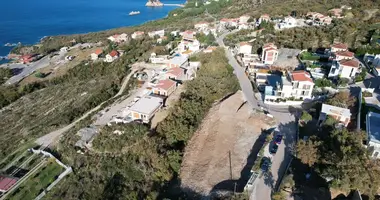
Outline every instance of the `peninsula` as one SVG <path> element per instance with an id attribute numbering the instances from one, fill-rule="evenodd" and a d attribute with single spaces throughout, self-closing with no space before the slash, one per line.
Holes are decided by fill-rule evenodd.
<path id="1" fill-rule="evenodd" d="M 151 7 L 162 7 L 164 4 L 158 0 L 148 0 L 148 3 L 147 1 L 146 6 Z"/>

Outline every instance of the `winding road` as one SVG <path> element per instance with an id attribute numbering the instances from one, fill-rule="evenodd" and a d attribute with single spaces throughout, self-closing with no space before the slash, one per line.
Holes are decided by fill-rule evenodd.
<path id="1" fill-rule="evenodd" d="M 236 60 L 231 51 L 225 46 L 223 41 L 226 36 L 237 31 L 237 30 L 230 32 L 224 33 L 217 38 L 218 46 L 224 47 L 229 63 L 234 69 L 247 103 L 254 109 L 259 109 L 259 107 L 263 107 L 270 111 L 271 114 L 278 122 L 277 126 L 275 130 L 275 134 L 280 134 L 284 136 L 283 142 L 279 146 L 277 153 L 272 157 L 272 166 L 270 172 L 257 179 L 254 184 L 255 185 L 250 196 L 250 200 L 270 200 L 272 194 L 279 183 L 277 182 L 283 177 L 292 158 L 291 151 L 295 143 L 297 135 L 296 134 L 296 124 L 294 115 L 291 114 L 288 106 L 270 106 L 266 106 L 262 101 L 255 98 L 252 85 L 244 70 Z"/>
<path id="2" fill-rule="evenodd" d="M 245 99 L 253 109 L 259 109 L 259 101 L 256 100 L 254 94 L 252 85 L 244 70 L 236 60 L 234 56 L 230 50 L 225 46 L 223 41 L 225 37 L 229 34 L 236 32 L 238 32 L 235 30 L 231 32 L 228 32 L 222 34 L 222 35 L 217 38 L 217 43 L 218 41 L 219 46 L 224 47 L 226 52 L 226 55 L 229 61 L 229 63 L 234 69 L 235 74 L 239 80 L 240 86 L 243 92 Z"/>
<path id="3" fill-rule="evenodd" d="M 36 140 L 36 143 L 44 147 L 46 147 L 53 143 L 57 141 L 61 135 L 67 131 L 72 128 L 80 121 L 84 119 L 92 114 L 96 111 L 100 109 L 102 105 L 108 101 L 108 99 L 100 104 L 96 107 L 87 112 L 79 118 L 70 124 L 62 128 L 49 133 L 41 137 Z M 130 78 L 134 73 L 137 69 L 133 69 L 127 76 L 122 84 L 122 85 L 118 93 L 113 97 L 111 98 L 116 98 L 122 94 Z"/>

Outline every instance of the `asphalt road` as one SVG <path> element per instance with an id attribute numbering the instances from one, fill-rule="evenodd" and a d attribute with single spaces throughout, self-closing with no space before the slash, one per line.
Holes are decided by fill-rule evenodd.
<path id="1" fill-rule="evenodd" d="M 30 75 L 37 70 L 46 67 L 50 64 L 51 61 L 56 60 L 62 60 L 65 54 L 64 52 L 59 52 L 59 55 L 58 55 L 51 59 L 47 56 L 46 56 L 35 62 L 28 64 L 15 63 L 7 64 L 0 65 L 0 68 L 9 68 L 15 71 L 16 71 L 16 75 L 13 76 L 7 80 L 4 84 L 9 85 L 14 84 L 19 82 L 26 77 Z"/>
<path id="2" fill-rule="evenodd" d="M 235 74 L 239 80 L 240 86 L 242 90 L 245 97 L 245 99 L 250 106 L 254 109 L 259 109 L 258 103 L 260 103 L 255 99 L 253 90 L 252 85 L 245 72 L 244 68 L 240 66 L 240 65 L 236 60 L 230 50 L 228 50 L 225 46 L 223 41 L 226 35 L 231 34 L 227 32 L 218 37 L 217 41 L 220 47 L 225 47 L 226 55 L 229 61 L 229 63 L 234 69 Z M 236 32 L 237 31 L 233 31 L 230 33 Z"/>
<path id="3" fill-rule="evenodd" d="M 287 166 L 291 160 L 291 152 L 297 137 L 296 132 L 296 124 L 294 115 L 298 114 L 290 111 L 288 106 L 266 106 L 262 101 L 255 98 L 252 86 L 250 81 L 246 75 L 244 70 L 236 60 L 230 50 L 227 49 L 224 44 L 223 39 L 229 34 L 236 31 L 231 31 L 233 32 L 223 34 L 217 38 L 217 42 L 221 47 L 225 47 L 227 57 L 229 61 L 229 63 L 234 69 L 244 95 L 249 104 L 254 109 L 259 109 L 259 106 L 266 108 L 270 113 L 278 122 L 277 126 L 275 130 L 275 134 L 282 134 L 284 137 L 283 141 L 279 147 L 277 152 L 272 159 L 272 165 L 270 173 L 268 173 L 262 176 L 255 181 L 255 187 L 250 195 L 250 200 L 270 200 L 273 191 L 277 184 L 278 179 L 283 176 L 286 170 Z"/>

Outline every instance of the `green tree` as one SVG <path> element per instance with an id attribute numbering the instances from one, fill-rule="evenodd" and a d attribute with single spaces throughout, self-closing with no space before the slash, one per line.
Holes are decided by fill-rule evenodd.
<path id="1" fill-rule="evenodd" d="M 308 141 L 300 140 L 298 141 L 296 150 L 297 154 L 297 159 L 298 157 L 301 161 L 303 163 L 311 167 L 317 162 L 318 162 L 319 156 L 318 148 L 320 144 L 320 142 L 315 140 L 317 139 L 314 137 L 310 137 Z"/>
<path id="2" fill-rule="evenodd" d="M 307 123 L 312 120 L 312 117 L 307 111 L 303 111 L 300 118 L 304 123 Z"/>
<path id="3" fill-rule="evenodd" d="M 340 91 L 332 96 L 332 97 L 328 99 L 326 103 L 330 105 L 345 108 L 350 108 L 354 106 L 356 102 L 356 98 L 351 96 L 349 92 L 350 91 Z"/>

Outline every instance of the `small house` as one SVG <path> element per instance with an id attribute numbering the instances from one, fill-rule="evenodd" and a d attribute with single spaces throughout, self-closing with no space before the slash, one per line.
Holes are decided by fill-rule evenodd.
<path id="1" fill-rule="evenodd" d="M 149 123 L 150 119 L 155 115 L 163 105 L 163 99 L 159 97 L 150 96 L 146 96 L 137 101 L 134 105 L 132 105 L 130 109 L 131 115 L 132 120 L 141 120 L 145 123 Z"/>
<path id="2" fill-rule="evenodd" d="M 108 62 L 112 62 L 118 58 L 119 58 L 120 53 L 118 51 L 114 50 L 113 50 L 108 54 L 106 56 L 105 61 Z"/>

